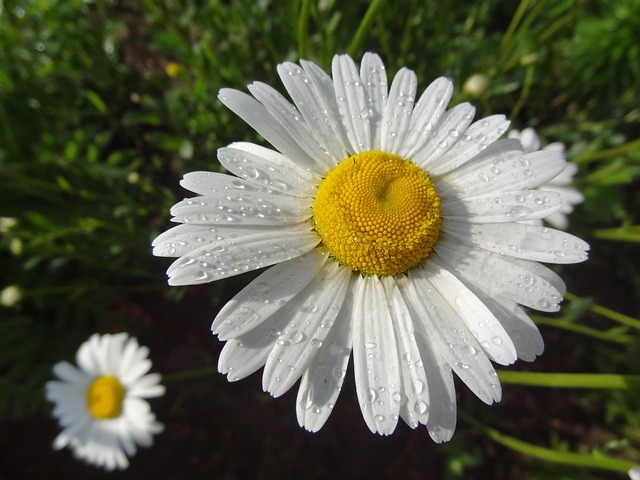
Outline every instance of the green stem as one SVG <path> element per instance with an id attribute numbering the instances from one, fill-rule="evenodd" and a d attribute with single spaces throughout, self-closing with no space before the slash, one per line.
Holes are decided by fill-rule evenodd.
<path id="1" fill-rule="evenodd" d="M 560 451 L 532 444 L 507 435 L 480 422 L 471 416 L 463 412 L 459 412 L 460 417 L 475 427 L 481 430 L 490 438 L 496 442 L 510 449 L 532 457 L 555 463 L 578 466 L 588 468 L 593 468 L 626 473 L 636 465 L 630 461 L 600 454 L 594 455 Z"/>
<path id="2" fill-rule="evenodd" d="M 590 306 L 590 310 L 607 318 L 614 321 L 631 327 L 640 330 L 640 320 L 617 312 L 597 304 L 593 304 Z M 572 301 L 580 300 L 581 298 L 569 292 L 566 292 L 564 296 L 567 300 Z"/>
<path id="3" fill-rule="evenodd" d="M 588 153 L 577 157 L 572 160 L 575 163 L 581 164 L 585 164 L 615 155 L 622 154 L 626 153 L 640 147 L 640 139 L 635 140 L 619 146 L 603 150 L 593 153 Z"/>
<path id="4" fill-rule="evenodd" d="M 634 225 L 632 226 L 628 226 L 615 228 L 599 229 L 594 232 L 594 237 L 597 238 L 615 241 L 634 242 L 640 242 L 640 225 Z"/>
<path id="5" fill-rule="evenodd" d="M 29 289 L 24 291 L 24 296 L 33 298 L 51 295 L 57 295 L 66 294 L 71 295 L 75 293 L 93 290 L 103 294 L 109 292 L 134 292 L 159 291 L 164 289 L 168 286 L 164 283 L 141 285 L 121 285 L 113 286 L 101 284 L 97 285 L 87 283 L 80 285 L 69 285 L 53 287 L 46 287 Z"/>
<path id="6" fill-rule="evenodd" d="M 629 344 L 638 342 L 638 339 L 632 336 L 613 332 L 603 331 L 583 325 L 567 321 L 548 318 L 535 315 L 531 315 L 536 324 L 549 326 L 585 335 L 600 340 L 623 344 Z"/>
<path id="7" fill-rule="evenodd" d="M 498 370 L 499 379 L 503 383 L 540 387 L 557 388 L 576 388 L 599 389 L 622 389 L 627 390 L 640 388 L 640 375 L 600 374 L 562 373 L 530 372 L 526 372 L 506 370 Z"/>
<path id="8" fill-rule="evenodd" d="M 370 28 L 384 0 L 372 0 L 367 11 L 356 32 L 352 41 L 347 50 L 348 54 L 353 57 L 358 51 L 366 34 Z"/>
<path id="9" fill-rule="evenodd" d="M 500 46 L 500 50 L 503 50 L 510 41 L 517 27 L 521 20 L 528 5 L 528 0 L 521 0 L 521 1 L 506 31 L 501 40 Z"/>
<path id="10" fill-rule="evenodd" d="M 297 31 L 298 41 L 298 54 L 300 59 L 307 58 L 308 44 L 308 28 L 309 18 L 310 0 L 302 0 L 300 13 L 298 19 Z"/>
<path id="11" fill-rule="evenodd" d="M 525 77 L 519 98 L 516 104 L 512 110 L 511 114 L 509 118 L 516 119 L 520 110 L 528 98 L 533 78 L 534 69 L 533 64 L 527 66 L 525 73 Z"/>
<path id="12" fill-rule="evenodd" d="M 209 366 L 207 367 L 203 367 L 198 369 L 186 370 L 168 374 L 162 376 L 162 383 L 165 384 L 196 378 L 208 376 L 218 373 L 218 370 L 216 366 Z"/>

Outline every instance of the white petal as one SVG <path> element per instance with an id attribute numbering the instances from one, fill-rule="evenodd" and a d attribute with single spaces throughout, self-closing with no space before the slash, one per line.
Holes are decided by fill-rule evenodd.
<path id="1" fill-rule="evenodd" d="M 183 188 L 200 195 L 209 195 L 215 193 L 222 193 L 243 191 L 247 190 L 252 191 L 266 192 L 269 191 L 260 186 L 237 177 L 223 173 L 218 172 L 200 171 L 186 173 L 180 183 Z"/>
<path id="2" fill-rule="evenodd" d="M 114 373 L 114 371 L 111 367 L 109 355 L 110 335 L 103 335 L 99 337 L 97 346 L 92 352 L 101 374 L 110 373 Z"/>
<path id="3" fill-rule="evenodd" d="M 114 372 L 118 378 L 125 378 L 130 375 L 130 373 L 135 365 L 146 358 L 147 352 L 140 351 L 138 342 L 131 336 L 125 344 L 121 353 L 116 371 Z"/>
<path id="4" fill-rule="evenodd" d="M 334 167 L 337 159 L 347 158 L 346 148 L 336 136 L 335 131 L 331 126 L 326 111 L 328 107 L 323 104 L 323 98 L 319 96 L 309 74 L 294 63 L 286 62 L 277 66 L 279 75 L 289 94 L 295 103 L 298 109 L 308 124 L 310 133 L 315 137 L 325 151 L 329 152 L 330 158 L 323 159 L 317 158 L 327 170 Z M 333 86 L 329 79 L 329 87 L 333 94 Z"/>
<path id="5" fill-rule="evenodd" d="M 127 390 L 128 395 L 135 396 L 142 398 L 150 398 L 162 396 L 165 392 L 165 387 L 160 384 L 161 378 L 160 374 L 153 373 L 144 376 L 136 380 Z"/>
<path id="6" fill-rule="evenodd" d="M 394 431 L 398 421 L 400 405 L 393 399 L 401 388 L 400 370 L 397 345 L 393 327 L 393 320 L 383 286 L 377 276 L 369 276 L 360 281 L 355 293 L 353 319 L 353 348 L 356 389 L 362 413 L 367 425 L 372 432 L 388 435 Z"/>
<path id="7" fill-rule="evenodd" d="M 349 138 L 342 123 L 335 93 L 333 80 L 318 66 L 311 62 L 301 60 L 300 62 L 313 85 L 318 99 L 322 107 L 322 112 L 325 117 L 324 119 L 334 132 L 334 140 L 339 148 L 343 151 L 347 152 L 347 156 L 356 152 L 351 149 Z M 334 166 L 342 160 L 342 157 L 336 157 Z"/>
<path id="8" fill-rule="evenodd" d="M 308 285 L 326 262 L 328 255 L 323 255 L 317 250 L 312 250 L 304 255 L 276 265 L 266 271 L 256 278 L 224 306 L 217 315 L 211 327 L 213 333 L 218 335 L 220 339 L 225 341 L 243 334 L 265 320 L 276 312 L 304 288 Z"/>
<path id="9" fill-rule="evenodd" d="M 320 175 L 305 169 L 294 161 L 274 150 L 246 142 L 236 142 L 224 148 L 219 149 L 217 155 L 220 162 L 226 169 L 244 179 L 265 189 L 299 197 L 313 196 L 316 186 L 321 179 Z M 199 193 L 205 195 L 212 192 L 203 188 Z"/>
<path id="10" fill-rule="evenodd" d="M 393 320 L 393 324 L 400 354 L 400 366 L 402 389 L 402 394 L 392 394 L 392 400 L 400 404 L 400 416 L 411 428 L 415 428 L 420 424 L 426 425 L 428 419 L 430 403 L 428 381 L 419 349 L 415 339 L 415 331 L 410 312 L 394 278 L 390 276 L 383 276 L 382 281 L 390 307 Z"/>
<path id="11" fill-rule="evenodd" d="M 424 328 L 418 328 L 414 334 L 417 342 L 428 382 L 429 395 L 431 404 L 428 413 L 427 429 L 433 440 L 439 443 L 450 440 L 453 435 L 456 423 L 456 400 L 454 383 L 451 368 L 444 357 L 439 353 L 440 349 L 439 343 L 435 337 L 430 337 Z M 397 282 L 401 292 L 416 324 L 422 325 L 420 318 L 427 318 L 428 312 L 411 280 L 405 276 L 400 276 Z M 423 405 L 417 404 L 418 409 L 423 411 Z"/>
<path id="12" fill-rule="evenodd" d="M 80 367 L 83 370 L 93 377 L 98 376 L 103 373 L 101 370 L 94 353 L 99 346 L 99 340 L 100 336 L 98 334 L 94 334 L 85 342 L 80 346 L 76 354 L 76 362 Z"/>
<path id="13" fill-rule="evenodd" d="M 372 149 L 377 150 L 381 150 L 382 115 L 385 109 L 385 104 L 387 100 L 388 85 L 385 66 L 379 56 L 370 52 L 366 52 L 363 56 L 360 67 L 360 75 L 366 92 L 369 109 L 369 113 L 368 120 L 371 126 L 372 138 Z"/>
<path id="14" fill-rule="evenodd" d="M 240 91 L 225 88 L 221 90 L 218 96 L 222 103 L 239 116 L 275 148 L 290 159 L 294 159 L 306 168 L 319 173 L 318 164 L 309 154 L 292 136 L 281 124 L 262 104 L 252 97 Z"/>
<path id="15" fill-rule="evenodd" d="M 283 328 L 287 323 L 283 321 L 278 322 L 278 319 L 273 317 L 264 323 L 240 337 L 232 339 L 226 342 L 220 354 L 218 361 L 218 371 L 223 374 L 226 374 L 228 382 L 234 382 L 242 379 L 254 373 L 264 365 L 267 357 L 278 337 L 277 328 L 280 324 Z"/>
<path id="16" fill-rule="evenodd" d="M 584 202 L 584 195 L 577 190 L 571 187 L 550 183 L 548 183 L 540 187 L 540 190 L 544 192 L 555 192 L 559 193 L 562 197 L 564 203 L 563 212 L 565 213 L 569 213 L 573 210 L 572 206 Z M 564 207 L 568 207 L 565 211 Z"/>
<path id="17" fill-rule="evenodd" d="M 267 359 L 263 375 L 263 389 L 275 397 L 282 395 L 300 378 L 324 341 L 338 314 L 345 296 L 351 273 L 350 269 L 331 261 L 315 276 L 305 289 L 290 302 L 294 312 Z"/>
<path id="18" fill-rule="evenodd" d="M 120 423 L 118 439 L 120 445 L 127 455 L 132 456 L 137 453 L 137 447 L 132 435 L 130 431 L 127 426 L 125 418 L 121 418 L 121 423 Z"/>
<path id="19" fill-rule="evenodd" d="M 516 361 L 516 349 L 504 328 L 488 307 L 461 281 L 442 264 L 435 254 L 425 264 L 425 271 L 429 272 L 429 278 L 431 282 L 439 291 L 442 296 L 463 321 L 476 340 L 492 360 L 502 365 L 509 365 Z M 467 350 L 473 353 L 472 347 L 467 345 Z"/>
<path id="20" fill-rule="evenodd" d="M 567 228 L 569 224 L 568 218 L 565 213 L 557 212 L 550 215 L 543 220 L 548 223 L 554 227 L 558 229 L 563 230 Z"/>
<path id="21" fill-rule="evenodd" d="M 523 190 L 521 191 L 498 192 L 471 197 L 449 199 L 442 204 L 442 213 L 443 217 L 454 220 L 468 220 L 475 223 L 511 222 L 543 218 L 559 210 L 562 205 L 561 195 L 539 190 Z"/>
<path id="22" fill-rule="evenodd" d="M 432 137 L 436 127 L 450 100 L 453 92 L 453 84 L 448 78 L 440 77 L 431 83 L 423 93 L 418 101 L 415 105 L 408 131 L 404 138 L 403 145 L 399 152 L 400 156 L 410 159 L 414 157 Z"/>
<path id="23" fill-rule="evenodd" d="M 117 375 L 124 346 L 126 341 L 133 341 L 137 346 L 137 340 L 123 332 L 115 335 L 102 335 L 106 345 L 106 354 L 105 354 L 107 366 L 106 371 L 107 372 L 113 375 Z M 148 348 L 144 347 L 141 347 L 145 352 L 148 356 Z"/>
<path id="24" fill-rule="evenodd" d="M 127 373 L 121 380 L 124 386 L 134 385 L 138 380 L 150 370 L 152 366 L 152 362 L 147 358 L 148 351 L 140 350 L 138 357 L 145 357 L 137 359 L 135 363 L 131 366 Z"/>
<path id="25" fill-rule="evenodd" d="M 155 417 L 151 412 L 148 402 L 139 398 L 133 397 L 127 397 L 123 403 L 123 412 L 128 424 L 129 431 L 139 445 L 146 446 L 150 446 L 153 442 L 151 433 L 152 429 L 150 424 L 154 421 Z"/>
<path id="26" fill-rule="evenodd" d="M 79 397 L 84 399 L 84 394 L 86 387 L 90 382 L 90 381 L 85 384 L 79 383 L 72 383 L 64 381 L 50 381 L 46 383 L 46 396 L 48 400 L 60 404 L 60 406 L 64 408 L 68 402 L 74 401 Z"/>
<path id="27" fill-rule="evenodd" d="M 578 171 L 578 165 L 574 163 L 568 162 L 564 170 L 550 181 L 547 185 L 553 186 L 557 186 L 570 185 L 575 175 Z M 543 150 L 548 150 L 551 145 L 549 145 Z M 553 150 L 551 151 L 558 151 L 557 149 Z"/>
<path id="28" fill-rule="evenodd" d="M 298 198 L 288 195 L 270 191 L 252 182 L 230 175 L 212 172 L 194 172 L 186 174 L 179 184 L 185 188 L 199 193 L 206 192 L 202 196 L 186 199 L 175 205 L 170 212 L 177 217 L 184 214 L 185 218 L 173 219 L 182 223 L 205 223 L 209 221 L 217 223 L 231 224 L 235 223 L 250 224 L 261 221 L 266 217 L 277 217 L 278 213 L 277 208 L 294 211 L 299 210 L 299 215 L 307 219 L 309 215 L 301 209 L 310 209 L 312 201 L 306 198 Z M 223 210 L 225 200 L 233 206 L 226 208 L 234 211 L 233 202 L 246 202 L 245 209 L 238 212 Z M 202 212 L 205 207 L 211 204 L 214 212 Z M 262 208 L 254 208 L 262 203 L 266 205 Z M 216 214 L 214 210 L 221 210 L 221 213 Z M 211 201 L 218 200 L 218 204 Z M 210 218 L 204 217 L 208 213 Z M 239 205 L 236 209 L 243 206 Z"/>
<path id="29" fill-rule="evenodd" d="M 360 152 L 371 150 L 373 145 L 370 125 L 366 122 L 369 111 L 366 95 L 362 82 L 355 64 L 348 55 L 336 55 L 333 59 L 332 66 L 335 94 L 342 121 L 351 145 L 351 151 Z"/>
<path id="30" fill-rule="evenodd" d="M 556 175 L 564 168 L 565 162 L 562 156 L 555 153 L 542 151 L 525 154 L 521 151 L 519 143 L 515 140 L 501 140 L 490 145 L 471 161 L 437 179 L 438 191 L 443 199 L 450 195 L 459 198 L 474 196 L 500 191 L 514 191 L 532 188 L 543 184 Z"/>
<path id="31" fill-rule="evenodd" d="M 475 107 L 468 103 L 464 103 L 455 106 L 450 110 L 444 113 L 441 118 L 432 134 L 430 141 L 421 149 L 417 151 L 412 160 L 419 166 L 425 169 L 432 175 L 447 171 L 450 167 L 449 164 L 440 169 L 440 159 L 461 137 L 473 119 L 475 112 Z"/>
<path id="32" fill-rule="evenodd" d="M 476 290 L 476 294 L 490 309 L 499 320 L 507 332 L 516 347 L 518 358 L 527 361 L 531 361 L 535 360 L 536 356 L 541 355 L 544 349 L 544 344 L 543 339 L 537 327 L 525 312 L 514 302 L 507 298 L 501 297 L 493 298 L 484 294 L 481 290 Z"/>
<path id="33" fill-rule="evenodd" d="M 549 287 L 555 289 L 561 296 L 565 294 L 566 290 L 566 285 L 559 275 L 549 268 L 538 262 L 514 258 L 506 257 L 509 262 L 529 271 L 542 279 L 542 283 L 546 282 L 550 283 Z M 530 282 L 531 281 L 525 277 L 526 282 Z"/>
<path id="34" fill-rule="evenodd" d="M 455 372 L 476 395 L 487 404 L 501 400 L 501 389 L 494 369 L 481 347 L 458 314 L 443 297 L 439 288 L 446 288 L 441 279 L 431 271 L 418 267 L 409 271 L 409 278 L 414 284 L 425 308 L 426 316 L 418 319 L 424 331 L 429 339 L 434 342 L 433 347 L 444 357 Z"/>
<path id="35" fill-rule="evenodd" d="M 580 239 L 567 233 L 541 226 L 516 223 L 487 224 L 450 221 L 443 220 L 442 230 L 468 245 L 475 246 L 496 253 L 523 259 L 552 263 L 565 264 L 582 262 L 587 259 L 588 244 Z"/>
<path id="36" fill-rule="evenodd" d="M 414 72 L 403 67 L 396 75 L 392 83 L 382 121 L 381 138 L 381 150 L 388 153 L 398 153 L 403 143 L 405 135 L 411 122 L 411 118 L 414 105 L 417 86 L 417 78 Z"/>
<path id="37" fill-rule="evenodd" d="M 344 381 L 352 346 L 352 317 L 354 293 L 356 282 L 352 274 L 342 306 L 335 321 L 318 352 L 314 361 L 308 368 L 302 378 L 296 401 L 296 411 L 299 425 L 312 432 L 316 432 L 324 425 L 335 405 Z"/>
<path id="38" fill-rule="evenodd" d="M 503 135 L 510 123 L 504 115 L 493 115 L 477 121 L 472 124 L 464 131 L 460 130 L 457 136 L 457 140 L 445 154 L 435 162 L 429 166 L 429 171 L 434 175 L 441 175 L 466 163 Z"/>
<path id="39" fill-rule="evenodd" d="M 250 226 L 246 225 L 238 225 L 234 223 L 230 225 L 196 225 L 184 224 L 178 225 L 160 234 L 153 242 L 153 253 L 155 256 L 172 257 L 179 257 L 189 254 L 197 249 L 220 241 L 247 236 L 262 234 L 266 231 L 270 230 L 270 227 L 255 225 Z"/>
<path id="40" fill-rule="evenodd" d="M 59 378 L 64 381 L 76 384 L 80 384 L 84 385 L 90 381 L 90 377 L 85 374 L 85 373 L 69 363 L 65 361 L 64 362 L 60 362 L 54 365 L 53 370 L 54 374 Z"/>
<path id="41" fill-rule="evenodd" d="M 563 281 L 553 272 L 539 264 L 524 260 L 514 259 L 461 244 L 456 240 L 443 235 L 439 240 L 436 250 L 441 258 L 467 283 L 472 283 L 492 297 L 504 296 L 529 307 L 544 311 L 552 312 L 559 310 L 559 303 L 565 290 Z"/>
<path id="42" fill-rule="evenodd" d="M 322 172 L 330 156 L 329 152 L 320 144 L 299 111 L 284 98 L 278 91 L 266 84 L 261 82 L 255 82 L 247 87 L 251 93 L 284 128 L 299 146 L 306 151 L 310 157 L 314 159 L 316 163 L 313 170 L 317 172 Z"/>
<path id="43" fill-rule="evenodd" d="M 236 238 L 225 239 L 212 245 L 206 245 L 175 261 L 168 269 L 169 285 L 183 285 L 204 283 L 240 274 L 294 258 L 312 249 L 317 245 L 319 240 L 317 234 L 311 230 L 307 223 L 270 229 L 258 234 Z"/>
<path id="44" fill-rule="evenodd" d="M 313 198 L 299 198 L 291 196 L 266 192 L 246 187 L 244 180 L 236 179 L 243 182 L 242 189 L 238 188 L 183 200 L 172 207 L 171 214 L 175 216 L 173 220 L 183 223 L 211 225 L 227 225 L 231 224 L 254 225 L 278 225 L 293 224 L 301 222 L 312 216 L 312 210 Z"/>

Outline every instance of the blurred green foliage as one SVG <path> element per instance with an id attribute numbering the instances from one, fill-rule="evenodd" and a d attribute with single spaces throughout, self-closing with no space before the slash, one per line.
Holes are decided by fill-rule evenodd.
<path id="1" fill-rule="evenodd" d="M 24 295 L 17 305 L 0 306 L 0 416 L 22 417 L 42 406 L 42 387 L 54 362 L 70 357 L 91 332 L 122 328 L 145 331 L 134 310 L 138 292 L 152 292 L 177 301 L 184 291 L 165 288 L 163 270 L 167 264 L 150 256 L 150 241 L 167 226 L 169 208 L 181 195 L 177 179 L 188 170 L 217 170 L 216 149 L 238 139 L 261 140 L 215 99 L 220 87 L 242 88 L 255 79 L 277 85 L 276 64 L 302 56 L 328 68 L 333 55 L 355 47 L 358 56 L 369 49 L 381 53 L 391 76 L 404 65 L 416 71 L 423 89 L 435 76 L 448 75 L 456 84 L 453 103 L 472 101 L 482 116 L 497 112 L 510 114 L 516 128 L 536 127 L 545 141 L 563 141 L 570 159 L 582 167 L 575 182 L 587 198 L 571 218 L 571 230 L 596 243 L 588 275 L 610 283 L 607 291 L 563 269 L 570 288 L 632 316 L 639 316 L 640 278 L 637 243 L 618 236 L 595 242 L 594 233 L 597 229 L 638 228 L 640 151 L 637 141 L 640 121 L 640 48 L 637 35 L 640 0 L 468 1 L 403 0 L 383 3 L 361 45 L 352 45 L 353 36 L 370 3 L 366 1 L 340 2 L 333 0 L 278 2 L 266 0 L 211 1 L 197 0 L 25 0 L 18 3 L 3 1 L 0 10 L 0 217 L 16 219 L 0 226 L 0 288 L 16 284 Z M 581 333 L 568 333 L 567 353 L 602 372 L 638 373 L 638 331 L 626 325 L 602 325 L 602 319 L 589 310 L 589 300 L 567 310 L 561 322 L 582 324 L 632 338 L 622 346 L 602 338 L 595 363 Z M 627 436 L 609 449 L 623 456 L 639 452 L 638 399 L 623 392 L 590 393 L 585 402 L 606 403 L 606 423 Z M 469 450 L 455 440 L 449 448 L 448 478 L 455 478 L 482 461 L 477 449 Z M 464 81 L 478 73 L 488 81 L 481 93 L 463 90 Z M 554 466 L 543 465 L 540 475 L 551 475 Z M 561 467 L 556 478 L 569 478 Z"/>

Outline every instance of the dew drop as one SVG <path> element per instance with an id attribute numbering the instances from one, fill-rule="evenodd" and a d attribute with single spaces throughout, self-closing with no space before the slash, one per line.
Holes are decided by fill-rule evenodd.
<path id="1" fill-rule="evenodd" d="M 194 274 L 194 278 L 197 280 L 206 280 L 208 277 L 209 279 L 209 274 L 201 269 Z"/>
<path id="2" fill-rule="evenodd" d="M 415 402 L 414 406 L 414 410 L 420 415 L 424 415 L 428 410 L 428 405 L 424 402 L 420 400 L 419 400 Z"/>
<path id="3" fill-rule="evenodd" d="M 292 344 L 296 344 L 301 343 L 305 338 L 305 334 L 300 331 L 296 331 L 291 334 L 291 342 Z"/>
<path id="4" fill-rule="evenodd" d="M 418 379 L 414 379 L 412 382 L 412 387 L 414 392 L 419 395 L 420 394 L 424 391 L 424 382 Z"/>
<path id="5" fill-rule="evenodd" d="M 373 404 L 378 398 L 378 394 L 376 390 L 372 388 L 371 388 L 369 389 L 368 390 L 366 396 L 369 403 Z"/>
<path id="6" fill-rule="evenodd" d="M 541 308 L 545 309 L 550 307 L 550 303 L 547 299 L 543 298 L 538 301 L 538 304 Z"/>
<path id="7" fill-rule="evenodd" d="M 466 345 L 464 348 L 465 352 L 469 355 L 472 356 L 476 354 L 477 352 L 476 348 L 470 345 Z"/>

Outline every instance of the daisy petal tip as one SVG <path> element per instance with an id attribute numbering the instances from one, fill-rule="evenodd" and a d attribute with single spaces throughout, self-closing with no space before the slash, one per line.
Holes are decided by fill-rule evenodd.
<path id="1" fill-rule="evenodd" d="M 435 443 L 440 444 L 448 442 L 453 438 L 454 429 L 448 430 L 450 429 L 438 429 L 437 431 L 433 430 L 429 430 L 429 434 L 432 439 Z"/>

